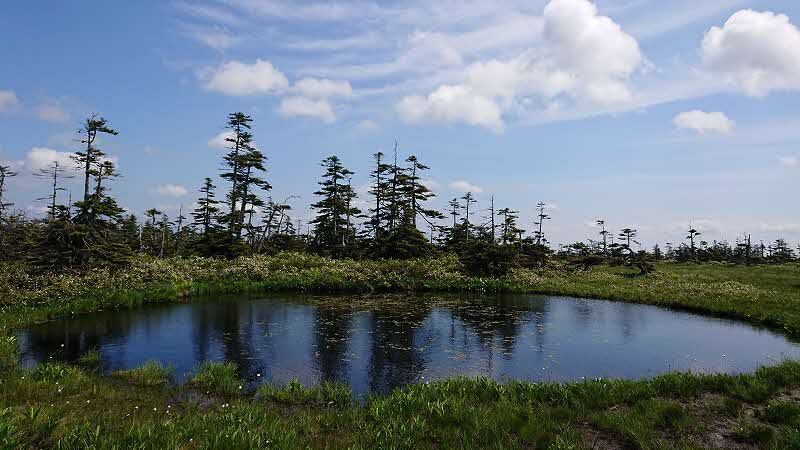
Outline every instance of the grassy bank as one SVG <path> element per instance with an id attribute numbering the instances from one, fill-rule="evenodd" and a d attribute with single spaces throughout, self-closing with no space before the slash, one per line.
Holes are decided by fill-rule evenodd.
<path id="1" fill-rule="evenodd" d="M 614 268 L 602 268 L 590 273 L 518 270 L 506 279 L 473 279 L 460 274 L 457 260 L 450 258 L 404 262 L 333 261 L 306 255 L 287 254 L 274 257 L 251 257 L 235 261 L 139 259 L 126 273 L 112 275 L 101 270 L 82 276 L 32 277 L 15 267 L 3 267 L 0 277 L 0 448 L 34 447 L 85 448 L 247 448 L 349 447 L 356 448 L 492 447 L 577 448 L 746 447 L 800 448 L 800 362 L 789 361 L 743 376 L 671 374 L 644 381 L 590 381 L 565 385 L 516 382 L 501 384 L 489 380 L 460 378 L 412 386 L 357 403 L 345 387 L 331 384 L 308 389 L 294 382 L 284 387 L 265 385 L 254 394 L 243 393 L 234 366 L 211 364 L 202 367 L 191 382 L 177 388 L 170 381 L 171 371 L 154 363 L 106 377 L 95 374 L 97 355 L 87 353 L 78 366 L 45 364 L 31 370 L 18 367 L 15 341 L 7 334 L 14 329 L 53 317 L 162 301 L 184 301 L 198 294 L 285 291 L 340 293 L 424 291 L 523 292 L 612 299 L 670 306 L 730 316 L 782 328 L 800 336 L 800 267 L 796 265 L 745 267 L 722 265 L 658 265 L 656 273 L 639 278 Z"/>
<path id="2" fill-rule="evenodd" d="M 663 305 L 740 318 L 748 321 L 782 328 L 791 333 L 800 333 L 800 264 L 747 267 L 723 264 L 685 265 L 666 263 L 658 265 L 656 273 L 636 278 L 620 269 L 603 268 L 590 272 L 572 272 L 554 269 L 535 271 L 518 269 L 506 278 L 492 279 L 470 277 L 460 274 L 458 261 L 453 257 L 425 260 L 399 261 L 335 261 L 303 254 L 284 254 L 273 257 L 256 256 L 230 261 L 203 259 L 137 259 L 127 271 L 113 275 L 101 269 L 79 277 L 68 275 L 32 277 L 16 266 L 0 267 L 0 329 L 9 330 L 51 318 L 106 309 L 130 308 L 146 302 L 181 301 L 196 295 L 270 292 L 281 291 L 319 293 L 353 293 L 435 291 L 509 292 L 587 297 Z"/>
<path id="3" fill-rule="evenodd" d="M 675 448 L 751 447 L 790 448 L 800 447 L 800 362 L 787 362 L 779 366 L 759 369 L 755 374 L 731 377 L 671 374 L 645 381 L 593 381 L 564 385 L 515 382 L 501 384 L 485 379 L 456 378 L 435 383 L 415 385 L 357 403 L 344 387 L 330 384 L 308 389 L 295 383 L 279 388 L 265 385 L 254 395 L 238 394 L 236 374 L 230 367 L 204 367 L 195 380 L 179 388 L 165 382 L 170 372 L 153 365 L 110 377 L 101 377 L 81 368 L 48 363 L 33 370 L 6 369 L 1 378 L 0 403 L 0 448 L 304 448 L 521 448 Z"/>

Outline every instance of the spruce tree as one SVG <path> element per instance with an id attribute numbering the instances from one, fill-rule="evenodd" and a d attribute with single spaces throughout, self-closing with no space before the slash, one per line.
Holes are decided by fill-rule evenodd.
<path id="1" fill-rule="evenodd" d="M 475 200 L 473 194 L 470 192 L 466 192 L 461 198 L 461 200 L 464 200 L 464 215 L 463 222 L 466 229 L 467 237 L 469 237 L 471 228 L 470 217 L 470 209 L 471 205 L 477 203 L 477 200 Z"/>
<path id="2" fill-rule="evenodd" d="M 314 246 L 321 253 L 336 257 L 344 256 L 352 250 L 346 246 L 353 236 L 352 229 L 348 227 L 347 220 L 348 215 L 354 216 L 360 213 L 359 209 L 352 206 L 352 200 L 357 197 L 350 185 L 344 182 L 354 173 L 345 168 L 337 156 L 330 156 L 322 161 L 321 165 L 325 168 L 325 172 L 322 176 L 323 180 L 319 182 L 320 188 L 314 194 L 320 197 L 319 201 L 313 204 L 312 208 L 316 210 L 316 217 L 310 222 L 314 225 L 315 235 Z"/>
<path id="3" fill-rule="evenodd" d="M 417 225 L 417 216 L 421 217 L 430 225 L 433 220 L 445 218 L 439 211 L 423 207 L 423 203 L 428 201 L 436 195 L 422 183 L 421 172 L 429 169 L 429 167 L 419 162 L 416 156 L 412 155 L 405 160 L 410 164 L 405 172 L 406 174 L 401 180 L 403 184 L 402 189 L 407 199 L 406 204 L 408 205 L 411 218 L 410 222 L 415 228 Z"/>
<path id="4" fill-rule="evenodd" d="M 246 192 L 247 186 L 243 189 L 241 185 L 245 178 L 245 173 L 244 163 L 249 152 L 254 151 L 252 134 L 247 130 L 251 129 L 252 118 L 241 112 L 229 113 L 226 128 L 230 130 L 231 135 L 225 138 L 229 151 L 223 158 L 226 168 L 220 176 L 231 183 L 231 189 L 228 194 L 228 213 L 224 218 L 231 236 L 240 237 L 244 215 L 237 207 L 242 192 Z"/>
<path id="5" fill-rule="evenodd" d="M 266 157 L 259 151 L 253 148 L 251 148 L 240 155 L 240 168 L 243 175 L 238 185 L 239 192 L 237 196 L 240 205 L 237 217 L 240 222 L 237 226 L 237 235 L 241 235 L 245 215 L 249 216 L 246 228 L 248 232 L 248 237 L 253 239 L 252 221 L 254 212 L 256 207 L 264 206 L 264 203 L 257 193 L 256 188 L 259 188 L 265 191 L 271 189 L 271 185 L 258 174 L 266 171 L 265 165 Z"/>
<path id="6" fill-rule="evenodd" d="M 602 251 L 603 255 L 607 255 L 608 246 L 607 243 L 607 238 L 610 232 L 606 230 L 606 223 L 604 219 L 597 219 L 596 224 L 602 229 L 599 233 L 602 238 L 602 246 L 603 244 Z"/>
<path id="7" fill-rule="evenodd" d="M 79 130 L 79 134 L 81 135 L 80 142 L 86 145 L 85 149 L 74 153 L 73 158 L 78 165 L 83 168 L 84 174 L 84 187 L 83 206 L 89 207 L 89 197 L 91 193 L 90 186 L 90 181 L 93 176 L 97 175 L 97 166 L 101 164 L 106 154 L 99 148 L 95 144 L 98 136 L 104 134 L 117 136 L 118 132 L 110 127 L 105 118 L 95 114 L 86 119 Z"/>
<path id="8" fill-rule="evenodd" d="M 501 243 L 504 245 L 517 241 L 521 231 L 517 225 L 518 213 L 519 212 L 506 207 L 498 211 L 497 215 L 503 218 L 500 225 L 501 233 Z"/>
<path id="9" fill-rule="evenodd" d="M 56 218 L 58 204 L 57 202 L 58 192 L 67 190 L 60 186 L 59 182 L 64 179 L 70 179 L 75 177 L 69 173 L 67 168 L 63 167 L 59 161 L 52 161 L 47 167 L 39 169 L 34 175 L 35 177 L 47 180 L 51 188 L 50 194 L 46 197 L 37 200 L 48 200 L 48 217 L 51 221 Z"/>
<path id="10" fill-rule="evenodd" d="M 384 154 L 380 152 L 373 154 L 374 162 L 374 168 L 370 175 L 374 181 L 370 188 L 369 192 L 374 198 L 374 207 L 369 209 L 371 216 L 368 223 L 372 237 L 377 240 L 381 238 L 388 226 L 388 216 L 386 204 L 387 204 L 389 197 L 390 179 L 389 174 L 391 170 L 391 166 L 383 161 Z"/>
<path id="11" fill-rule="evenodd" d="M 96 138 L 101 134 L 118 135 L 117 131 L 109 127 L 106 120 L 93 115 L 85 121 L 79 132 L 81 136 L 80 142 L 86 145 L 85 150 L 76 152 L 73 158 L 84 170 L 84 199 L 75 203 L 77 213 L 74 219 L 74 227 L 71 226 L 69 239 L 73 246 L 72 264 L 82 269 L 100 266 L 117 267 L 126 264 L 130 256 L 130 251 L 119 230 L 124 211 L 108 193 L 109 189 L 106 183 L 118 175 L 114 162 L 105 158 L 105 153 L 96 146 Z M 93 189 L 89 186 L 93 180 Z"/>
<path id="12" fill-rule="evenodd" d="M 544 221 L 552 219 L 551 217 L 545 213 L 546 204 L 543 202 L 539 202 L 537 205 L 538 214 L 537 219 L 534 223 L 538 228 L 534 233 L 534 238 L 537 245 L 546 245 L 548 242 L 543 231 L 543 227 Z"/>
<path id="13" fill-rule="evenodd" d="M 6 196 L 8 181 L 12 178 L 18 176 L 19 172 L 12 170 L 10 165 L 0 165 L 0 222 L 1 224 L 6 212 L 15 203 L 6 201 Z"/>
<path id="14" fill-rule="evenodd" d="M 688 232 L 686 239 L 690 241 L 690 246 L 691 256 L 694 261 L 696 258 L 696 252 L 695 239 L 702 234 L 690 224 Z"/>
<path id="15" fill-rule="evenodd" d="M 191 213 L 194 220 L 194 225 L 201 227 L 202 234 L 208 234 L 210 230 L 217 228 L 217 224 L 219 209 L 218 205 L 220 202 L 216 200 L 215 187 L 211 178 L 206 177 L 202 186 L 199 190 L 201 196 L 196 200 L 197 208 Z"/>

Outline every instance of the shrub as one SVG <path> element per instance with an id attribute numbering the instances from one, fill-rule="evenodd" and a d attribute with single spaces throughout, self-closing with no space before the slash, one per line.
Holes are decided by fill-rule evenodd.
<path id="1" fill-rule="evenodd" d="M 493 277 L 503 277 L 507 275 L 511 272 L 516 251 L 515 247 L 508 245 L 500 245 L 481 240 L 476 239 L 465 242 L 462 246 L 459 252 L 459 259 L 463 265 L 465 274 L 472 276 Z"/>

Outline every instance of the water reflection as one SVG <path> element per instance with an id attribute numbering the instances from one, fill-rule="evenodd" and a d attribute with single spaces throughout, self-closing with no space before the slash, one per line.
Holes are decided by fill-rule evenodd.
<path id="1" fill-rule="evenodd" d="M 567 298 L 520 296 L 486 296 L 295 297 L 285 295 L 263 299 L 229 299 L 147 307 L 135 310 L 103 312 L 36 326 L 19 334 L 24 364 L 31 365 L 52 359 L 74 361 L 90 349 L 100 349 L 104 372 L 134 367 L 152 359 L 174 367 L 178 381 L 182 381 L 204 361 L 232 361 L 239 367 L 240 375 L 251 383 L 267 379 L 280 384 L 296 378 L 307 385 L 329 380 L 348 383 L 357 393 L 384 392 L 405 384 L 457 375 L 485 375 L 497 379 L 564 380 L 593 377 L 639 378 L 673 370 L 737 373 L 789 357 L 800 357 L 800 347 L 781 335 L 733 321 L 705 317 L 648 306 Z"/>

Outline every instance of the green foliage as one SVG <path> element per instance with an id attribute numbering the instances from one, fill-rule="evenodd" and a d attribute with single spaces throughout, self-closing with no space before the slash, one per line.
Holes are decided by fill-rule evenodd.
<path id="1" fill-rule="evenodd" d="M 434 255 L 436 250 L 427 240 L 426 238 L 416 227 L 409 223 L 404 223 L 397 227 L 393 230 L 385 232 L 380 238 L 375 240 L 369 250 L 369 255 L 375 258 L 394 259 L 406 260 L 409 259 L 430 257 Z"/>
<path id="2" fill-rule="evenodd" d="M 464 243 L 459 250 L 459 258 L 464 268 L 465 274 L 472 276 L 487 277 L 503 277 L 509 274 L 513 267 L 514 258 L 517 252 L 514 246 L 494 244 L 482 239 L 471 239 Z"/>
<path id="3" fill-rule="evenodd" d="M 318 253 L 335 257 L 345 257 L 352 252 L 352 244 L 355 238 L 354 219 L 361 211 L 352 204 L 357 196 L 350 184 L 350 176 L 354 173 L 342 165 L 341 160 L 336 156 L 330 156 L 322 161 L 321 165 L 325 168 L 322 181 L 318 183 L 321 187 L 314 194 L 321 198 L 311 206 L 316 210 L 316 217 L 310 222 L 314 225 L 315 235 L 312 246 Z"/>
<path id="4" fill-rule="evenodd" d="M 535 243 L 533 241 L 527 240 L 522 243 L 521 249 L 515 259 L 515 264 L 522 268 L 531 269 L 544 269 L 551 260 L 552 251 L 550 248 L 544 245 Z"/>

